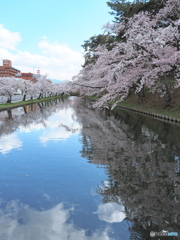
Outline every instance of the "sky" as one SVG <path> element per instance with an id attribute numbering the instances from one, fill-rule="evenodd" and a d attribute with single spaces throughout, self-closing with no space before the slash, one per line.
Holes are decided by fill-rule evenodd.
<path id="1" fill-rule="evenodd" d="M 84 53 L 81 45 L 92 36 L 97 35 L 103 32 L 102 28 L 107 22 L 111 22 L 113 18 L 108 12 L 112 10 L 107 5 L 107 0 L 33 0 L 29 1 L 19 0 L 11 0 L 7 1 L 1 1 L 0 32 L 0 65 L 2 65 L 2 59 L 8 59 L 12 61 L 12 66 L 18 69 L 22 72 L 29 72 L 36 73 L 39 68 L 42 75 L 47 74 L 48 78 L 62 80 L 71 80 L 73 76 L 78 74 L 84 61 L 83 56 Z"/>

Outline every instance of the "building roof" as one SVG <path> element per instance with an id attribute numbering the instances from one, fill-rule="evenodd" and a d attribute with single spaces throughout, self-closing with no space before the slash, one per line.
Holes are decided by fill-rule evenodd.
<path id="1" fill-rule="evenodd" d="M 13 67 L 10 68 L 12 68 L 20 72 L 20 70 Z"/>

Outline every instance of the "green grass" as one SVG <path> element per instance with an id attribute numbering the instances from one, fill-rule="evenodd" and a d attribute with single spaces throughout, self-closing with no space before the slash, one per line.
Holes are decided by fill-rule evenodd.
<path id="1" fill-rule="evenodd" d="M 177 101 L 179 100 L 179 103 L 175 101 L 171 103 L 173 104 L 169 107 L 164 108 L 164 104 L 163 99 L 158 96 L 154 94 L 148 94 L 145 99 L 143 103 L 138 103 L 138 99 L 137 95 L 133 95 L 127 98 L 125 101 L 118 104 L 120 106 L 129 108 L 136 109 L 141 111 L 153 113 L 180 119 L 180 99 L 177 100 Z"/>
<path id="2" fill-rule="evenodd" d="M 166 116 L 170 116 L 171 117 L 180 119 L 180 110 L 172 108 L 168 108 L 162 109 L 164 108 L 157 108 L 159 107 L 155 108 L 151 107 L 151 108 L 146 106 L 145 104 L 143 105 L 136 104 L 126 101 L 123 102 L 118 104 L 118 106 L 126 107 L 131 109 L 135 109 L 146 112 L 154 113 Z"/>
<path id="3" fill-rule="evenodd" d="M 88 96 L 88 99 L 94 100 L 98 100 L 100 98 L 96 96 Z"/>
<path id="4" fill-rule="evenodd" d="M 125 107 L 131 109 L 136 109 L 144 112 L 148 112 L 158 114 L 175 118 L 180 119 L 180 90 L 177 90 L 177 91 L 174 96 L 172 96 L 173 101 L 172 99 L 171 107 L 165 108 L 164 107 L 164 99 L 162 98 L 157 94 L 153 94 L 146 91 L 146 95 L 143 103 L 139 103 L 139 100 L 137 95 L 135 94 L 130 95 L 125 101 L 118 103 L 118 107 L 119 106 Z M 97 98 L 93 97 L 87 97 L 90 99 L 97 100 Z M 113 102 L 112 102 L 109 104 L 113 104 Z"/>
<path id="5" fill-rule="evenodd" d="M 10 103 L 0 104 L 0 110 L 11 108 L 13 108 L 27 105 L 35 103 L 47 101 L 55 99 L 62 98 L 62 96 L 58 95 L 60 96 L 44 97 L 46 98 L 36 99 L 30 100 L 17 102 L 15 103 Z M 65 97 L 64 95 L 63 97 Z"/>

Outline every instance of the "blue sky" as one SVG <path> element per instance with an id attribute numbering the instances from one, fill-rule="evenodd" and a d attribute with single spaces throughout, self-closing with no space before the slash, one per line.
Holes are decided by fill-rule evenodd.
<path id="1" fill-rule="evenodd" d="M 48 78 L 55 78 L 61 80 L 71 80 L 72 76 L 76 75 L 81 68 L 81 64 L 83 64 L 83 50 L 81 46 L 85 40 L 89 39 L 89 37 L 102 33 L 101 27 L 114 18 L 108 13 L 110 10 L 106 3 L 107 0 L 71 0 L 67 1 L 61 0 L 35 0 L 27 1 L 17 0 L 1 1 L 0 34 L 0 66 L 2 63 L 2 59 L 7 59 L 12 60 L 13 67 L 17 68 L 23 72 L 36 72 L 38 67 L 41 71 L 42 74 L 48 74 Z"/>

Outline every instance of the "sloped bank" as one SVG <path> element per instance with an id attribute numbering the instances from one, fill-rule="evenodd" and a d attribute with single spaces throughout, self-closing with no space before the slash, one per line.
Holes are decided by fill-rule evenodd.
<path id="1" fill-rule="evenodd" d="M 180 124 L 180 89 L 178 89 L 173 97 L 172 108 L 166 108 L 162 107 L 164 106 L 163 99 L 157 94 L 155 94 L 147 93 L 143 103 L 138 103 L 138 96 L 134 94 L 133 96 L 133 94 L 127 98 L 124 102 L 119 103 L 116 107 L 135 112 L 135 113 L 150 116 L 150 117 L 158 119 L 162 121 L 172 122 L 173 123 Z M 99 98 L 93 97 L 84 96 L 94 101 L 98 99 Z M 110 102 L 109 105 L 111 105 Z"/>
<path id="2" fill-rule="evenodd" d="M 172 95 L 172 97 L 171 106 L 167 107 L 165 107 L 164 99 L 158 94 L 157 93 L 153 93 L 147 92 L 145 98 L 144 96 L 143 102 L 140 103 L 139 100 L 138 96 L 135 94 L 130 95 L 125 101 L 118 104 L 118 108 L 123 108 L 137 113 L 140 114 L 147 115 L 154 118 L 164 121 L 166 121 L 180 124 L 180 89 L 176 89 Z"/>

